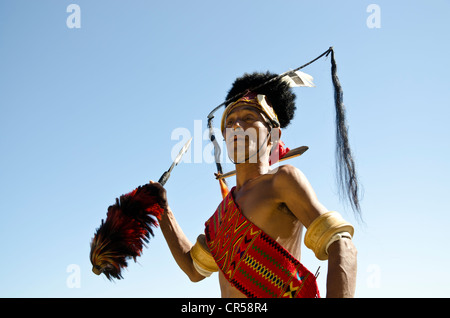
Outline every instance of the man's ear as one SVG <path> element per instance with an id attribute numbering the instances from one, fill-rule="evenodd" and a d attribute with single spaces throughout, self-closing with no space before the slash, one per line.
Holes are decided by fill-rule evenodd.
<path id="1" fill-rule="evenodd" d="M 280 128 L 276 127 L 274 128 L 272 128 L 270 132 L 270 142 L 275 143 L 273 144 L 278 144 L 278 143 L 281 138 L 281 136 L 282 132 Z"/>
<path id="2" fill-rule="evenodd" d="M 275 127 L 271 129 L 270 133 L 269 142 L 271 150 L 270 152 L 272 152 L 275 147 L 277 147 L 281 137 L 281 129 L 277 127 Z"/>

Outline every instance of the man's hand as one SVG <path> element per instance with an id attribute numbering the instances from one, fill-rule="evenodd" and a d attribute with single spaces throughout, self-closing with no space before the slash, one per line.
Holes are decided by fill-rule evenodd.
<path id="1" fill-rule="evenodd" d="M 165 189 L 160 183 L 150 180 L 149 184 L 148 184 L 144 186 L 152 188 L 152 192 L 156 195 L 158 199 L 158 203 L 163 210 L 164 208 L 164 211 L 167 211 L 169 207 L 167 199 L 167 194 Z"/>

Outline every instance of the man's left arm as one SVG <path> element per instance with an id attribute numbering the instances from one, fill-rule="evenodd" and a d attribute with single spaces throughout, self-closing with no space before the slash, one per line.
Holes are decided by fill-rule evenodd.
<path id="1" fill-rule="evenodd" d="M 302 223 L 307 228 L 319 217 L 328 211 L 319 201 L 311 185 L 304 174 L 298 169 L 290 165 L 280 166 L 274 179 L 274 185 L 278 192 L 281 199 L 288 207 L 291 211 Z M 328 247 L 327 297 L 353 297 L 355 292 L 357 263 L 356 258 L 356 249 L 351 238 L 343 237 L 331 243 Z"/>
<path id="2" fill-rule="evenodd" d="M 345 238 L 341 238 L 341 239 L 332 243 L 328 248 L 328 263 L 327 286 L 327 298 L 349 298 L 354 297 L 356 286 L 357 260 L 357 251 L 351 239 Z"/>

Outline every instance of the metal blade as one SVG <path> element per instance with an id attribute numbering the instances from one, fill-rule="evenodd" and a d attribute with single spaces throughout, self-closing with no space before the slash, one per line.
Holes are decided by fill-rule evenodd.
<path id="1" fill-rule="evenodd" d="M 163 187 L 171 175 L 170 174 L 172 170 L 180 161 L 185 152 L 189 149 L 192 140 L 192 136 L 188 141 L 183 147 L 180 151 L 168 170 L 165 172 L 163 174 L 158 181 Z"/>
<path id="2" fill-rule="evenodd" d="M 192 136 L 188 141 L 183 147 L 178 154 L 173 163 L 175 165 L 177 165 L 180 161 L 185 152 L 189 149 L 192 140 Z"/>

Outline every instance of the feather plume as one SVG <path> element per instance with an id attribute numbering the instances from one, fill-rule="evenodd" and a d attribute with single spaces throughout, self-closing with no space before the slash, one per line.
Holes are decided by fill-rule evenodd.
<path id="1" fill-rule="evenodd" d="M 106 220 L 102 220 L 100 227 L 96 231 L 91 243 L 90 259 L 93 266 L 92 271 L 99 276 L 102 272 L 109 280 L 122 278 L 121 270 L 127 266 L 127 262 L 131 257 L 136 263 L 136 258 L 142 254 L 143 247 L 149 242 L 150 236 L 154 236 L 153 228 L 157 227 L 163 211 L 158 202 L 159 198 L 154 188 L 148 185 L 137 187 L 135 190 L 116 199 L 116 203 L 108 208 Z"/>
<path id="2" fill-rule="evenodd" d="M 313 77 L 310 75 L 300 71 L 292 71 L 282 78 L 282 80 L 288 83 L 290 87 L 315 87 L 314 83 L 313 82 Z"/>

